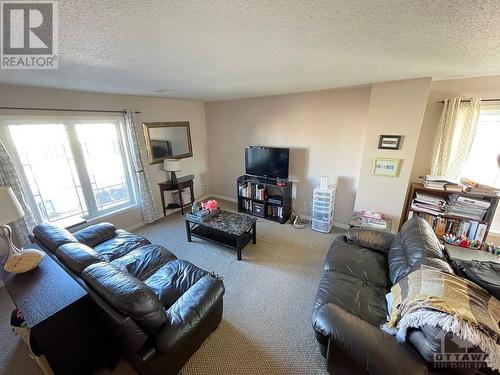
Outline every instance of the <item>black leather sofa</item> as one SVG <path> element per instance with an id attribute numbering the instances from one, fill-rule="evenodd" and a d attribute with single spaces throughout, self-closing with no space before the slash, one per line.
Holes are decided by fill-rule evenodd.
<path id="1" fill-rule="evenodd" d="M 415 217 L 403 224 L 401 231 L 397 235 L 367 229 L 351 228 L 346 235 L 340 235 L 335 238 L 327 254 L 324 266 L 324 270 L 315 299 L 312 317 L 313 329 L 322 353 L 327 359 L 329 373 L 378 374 L 425 374 L 438 371 L 434 365 L 434 354 L 441 353 L 443 340 L 447 343 L 453 343 L 454 337 L 438 328 L 426 325 L 420 329 L 413 329 L 408 331 L 405 343 L 398 343 L 394 337 L 384 332 L 379 326 L 387 321 L 386 294 L 390 292 L 391 286 L 423 264 L 454 273 L 443 252 L 442 247 L 429 224 L 421 218 Z M 474 373 L 475 369 L 462 371 Z M 480 351 L 477 347 L 472 351 Z"/>
<path id="2" fill-rule="evenodd" d="M 224 286 L 220 278 L 203 270 L 184 260 L 179 259 L 164 247 L 151 244 L 146 238 L 116 228 L 111 224 L 106 223 L 94 225 L 73 234 L 64 229 L 44 223 L 33 228 L 32 241 L 37 243 L 88 291 L 94 301 L 103 326 L 109 333 L 110 345 L 115 345 L 140 374 L 176 374 L 209 334 L 216 329 L 222 318 Z"/>

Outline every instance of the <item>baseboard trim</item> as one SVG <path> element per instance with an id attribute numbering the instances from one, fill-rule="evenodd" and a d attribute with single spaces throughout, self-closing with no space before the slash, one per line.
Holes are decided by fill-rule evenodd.
<path id="1" fill-rule="evenodd" d="M 127 231 L 133 231 L 142 227 L 146 225 L 144 222 L 141 222 L 137 223 L 133 225 L 126 228 L 124 229 Z"/>
<path id="2" fill-rule="evenodd" d="M 348 229 L 351 227 L 348 225 L 343 223 L 335 222 L 334 220 L 333 224 L 335 227 L 343 229 Z"/>
<path id="3" fill-rule="evenodd" d="M 237 199 L 228 197 L 226 196 L 215 194 L 206 194 L 207 196 L 212 197 L 218 199 L 224 200 L 232 202 L 237 203 Z"/>
<path id="4" fill-rule="evenodd" d="M 170 209 L 167 211 L 165 216 L 161 215 L 160 215 L 155 219 L 153 223 L 165 217 L 170 215 L 182 211 L 180 210 L 182 209 L 179 208 L 175 209 Z M 140 222 L 126 228 L 124 229 L 127 231 L 132 231 L 140 228 L 149 224 L 147 224 L 143 222 Z M 210 197 L 214 197 L 214 195 L 212 194 L 204 194 L 204 195 L 196 199 L 196 201 L 200 200 L 204 200 Z M 219 198 L 222 199 L 224 198 Z"/>

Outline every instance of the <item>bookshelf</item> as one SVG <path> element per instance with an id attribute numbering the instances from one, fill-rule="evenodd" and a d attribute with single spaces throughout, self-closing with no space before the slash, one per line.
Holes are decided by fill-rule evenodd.
<path id="1" fill-rule="evenodd" d="M 282 183 L 278 184 L 277 180 L 267 179 L 245 175 L 237 178 L 238 211 L 244 213 L 277 222 L 283 224 L 288 221 L 291 215 L 292 192 L 290 183 Z"/>
<path id="2" fill-rule="evenodd" d="M 499 197 L 495 195 L 472 194 L 464 192 L 458 192 L 434 189 L 427 188 L 421 183 L 411 183 L 405 202 L 402 213 L 398 231 L 400 230 L 403 223 L 407 221 L 410 216 L 416 214 L 423 217 L 432 224 L 439 238 L 442 239 L 442 234 L 438 233 L 436 225 L 442 222 L 454 221 L 458 223 L 463 222 L 467 223 L 476 222 L 479 224 L 484 224 L 486 227 L 484 235 L 484 240 L 486 240 L 498 205 Z M 412 203 L 415 198 L 417 193 L 421 193 L 441 197 L 448 202 L 448 196 L 454 194 L 459 196 L 479 200 L 483 200 L 491 203 L 484 216 L 481 220 L 476 219 L 472 219 L 468 217 L 459 215 L 437 214 L 428 213 L 423 210 L 412 208 Z"/>

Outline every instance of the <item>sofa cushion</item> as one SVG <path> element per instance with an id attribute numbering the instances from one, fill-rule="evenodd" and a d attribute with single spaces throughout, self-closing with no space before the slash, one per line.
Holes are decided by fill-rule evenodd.
<path id="1" fill-rule="evenodd" d="M 169 262 L 157 270 L 157 271 L 144 281 L 155 293 L 158 297 L 163 305 L 166 309 L 170 308 L 181 296 L 199 280 L 209 273 L 195 266 L 188 261 L 176 259 Z"/>
<path id="2" fill-rule="evenodd" d="M 389 232 L 385 232 L 364 228 L 350 228 L 347 234 L 347 238 L 352 241 L 359 246 L 363 247 L 384 253 L 387 253 L 393 240 L 395 235 Z"/>
<path id="3" fill-rule="evenodd" d="M 99 223 L 80 230 L 74 233 L 74 235 L 78 241 L 92 248 L 101 243 L 109 239 L 115 235 L 116 230 L 115 226 L 109 223 Z"/>
<path id="4" fill-rule="evenodd" d="M 90 265 L 96 263 L 104 261 L 103 257 L 89 247 L 81 243 L 69 243 L 59 246 L 55 252 L 58 259 L 69 268 L 73 271 L 80 275 L 83 270 Z"/>
<path id="5" fill-rule="evenodd" d="M 322 306 L 328 303 L 335 304 L 350 313 L 378 327 L 382 323 L 386 321 L 387 314 L 385 294 L 387 293 L 387 288 L 368 282 L 362 280 L 358 278 L 338 272 L 326 271 L 321 279 L 315 299 L 313 311 L 313 315 Z"/>
<path id="6" fill-rule="evenodd" d="M 384 255 L 375 251 L 358 246 L 354 243 L 347 240 L 345 236 L 338 236 L 334 241 L 326 256 L 324 267 L 325 271 L 331 271 L 338 272 L 355 277 L 368 283 L 373 283 L 380 286 L 386 287 L 389 285 L 387 276 L 388 272 L 387 257 Z"/>
<path id="7" fill-rule="evenodd" d="M 429 223 L 423 219 L 415 216 L 403 225 L 400 232 L 395 237 L 388 255 L 390 278 L 393 284 L 414 270 L 423 259 L 428 258 L 435 258 L 444 260 L 444 257 L 441 245 Z"/>
<path id="8" fill-rule="evenodd" d="M 39 241 L 47 248 L 52 252 L 54 252 L 60 246 L 67 243 L 74 243 L 79 242 L 70 232 L 63 228 L 55 226 L 51 224 L 43 223 L 36 226 L 33 230 L 33 234 L 38 241 Z"/>
<path id="9" fill-rule="evenodd" d="M 150 244 L 150 242 L 145 238 L 141 236 L 131 233 L 118 229 L 120 230 L 116 230 L 116 236 L 96 246 L 95 246 L 94 250 L 102 256 L 108 261 L 112 261 L 120 257 L 141 246 Z"/>
<path id="10" fill-rule="evenodd" d="M 500 300 L 500 263 L 489 261 L 467 260 L 454 259 L 453 264 L 458 273 L 463 277 L 470 280 L 483 288 L 496 298 Z"/>
<path id="11" fill-rule="evenodd" d="M 133 276 L 141 280 L 148 278 L 162 266 L 172 260 L 177 259 L 175 255 L 160 245 L 149 244 L 138 248 L 121 257 L 116 259 L 111 262 L 115 267 L 126 271 Z"/>
<path id="12" fill-rule="evenodd" d="M 154 332 L 167 322 L 167 317 L 166 312 L 158 298 L 153 292 L 145 283 L 129 274 L 118 269 L 110 263 L 102 262 L 91 265 L 82 272 L 82 278 L 104 299 L 121 313 L 126 316 L 129 316 L 145 329 L 150 332 Z"/>

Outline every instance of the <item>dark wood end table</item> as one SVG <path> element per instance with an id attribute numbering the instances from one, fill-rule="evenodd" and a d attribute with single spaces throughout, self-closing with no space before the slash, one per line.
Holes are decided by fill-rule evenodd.
<path id="1" fill-rule="evenodd" d="M 250 242 L 256 245 L 256 218 L 250 216 L 221 210 L 207 221 L 196 221 L 185 216 L 186 232 L 188 242 L 192 242 L 192 236 L 202 239 L 227 247 L 236 251 L 238 260 L 242 260 L 241 252 L 244 246 Z"/>
<path id="2" fill-rule="evenodd" d="M 159 186 L 164 216 L 166 216 L 166 210 L 164 192 L 167 191 L 178 191 L 181 210 L 182 215 L 184 215 L 184 205 L 182 194 L 183 189 L 189 188 L 190 190 L 191 201 L 186 205 L 193 204 L 195 200 L 194 195 L 194 190 L 193 185 L 194 175 L 188 175 L 181 177 L 177 178 L 177 182 L 173 182 L 170 180 L 158 184 Z"/>
<path id="3" fill-rule="evenodd" d="M 60 267 L 50 256 L 46 255 L 38 267 L 25 273 L 17 274 L 7 273 L 3 268 L 3 258 L 0 264 L 0 273 L 8 293 L 16 306 L 21 311 L 30 330 L 30 338 L 46 357 L 55 374 L 82 374 L 91 373 L 103 366 L 113 366 L 117 356 L 111 344 L 103 334 L 103 329 L 96 313 L 96 307 L 85 289 Z M 30 245 L 30 248 L 40 248 L 36 245 Z"/>

